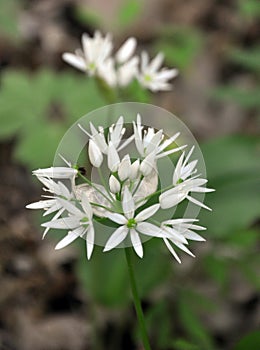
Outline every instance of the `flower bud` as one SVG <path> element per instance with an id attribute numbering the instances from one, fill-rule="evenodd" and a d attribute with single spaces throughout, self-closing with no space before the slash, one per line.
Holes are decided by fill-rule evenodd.
<path id="1" fill-rule="evenodd" d="M 155 166 L 155 152 L 151 153 L 147 156 L 146 157 L 142 162 L 140 166 L 140 170 L 143 175 L 143 176 L 147 176 L 151 173 Z"/>
<path id="2" fill-rule="evenodd" d="M 93 166 L 96 167 L 100 167 L 103 161 L 103 157 L 102 153 L 97 145 L 94 141 L 90 139 L 89 144 L 88 152 L 90 161 Z"/>
<path id="3" fill-rule="evenodd" d="M 126 180 L 129 176 L 131 163 L 129 155 L 128 154 L 125 156 L 124 157 L 119 165 L 118 170 L 118 175 L 121 181 L 122 181 Z"/>
<path id="4" fill-rule="evenodd" d="M 109 179 L 109 187 L 111 192 L 115 194 L 119 192 L 121 187 L 120 183 L 116 178 L 114 175 L 111 175 Z"/>
<path id="5" fill-rule="evenodd" d="M 117 151 L 113 143 L 110 140 L 109 144 L 107 156 L 108 160 L 108 168 L 109 168 L 111 172 L 116 172 L 120 163 L 120 159 Z"/>
<path id="6" fill-rule="evenodd" d="M 140 164 L 140 160 L 138 159 L 132 163 L 130 167 L 129 179 L 130 178 L 132 180 L 136 179 L 138 177 L 138 173 Z"/>

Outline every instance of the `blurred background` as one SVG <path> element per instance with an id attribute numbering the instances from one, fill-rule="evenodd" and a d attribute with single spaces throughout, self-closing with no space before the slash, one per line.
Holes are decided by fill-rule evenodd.
<path id="1" fill-rule="evenodd" d="M 31 169 L 51 166 L 56 148 L 65 131 L 80 117 L 90 111 L 106 104 L 93 81 L 62 62 L 61 54 L 79 47 L 81 34 L 99 29 L 104 33 L 111 32 L 118 47 L 131 35 L 138 39 L 140 49 L 146 49 L 153 56 L 159 51 L 164 51 L 166 66 L 179 68 L 179 75 L 174 81 L 174 91 L 152 94 L 135 86 L 130 87 L 123 100 L 147 102 L 160 106 L 177 115 L 191 130 L 200 144 L 205 158 L 210 187 L 216 188 L 216 193 L 207 196 L 206 202 L 214 212 L 200 212 L 200 223 L 207 227 L 205 244 L 191 244 L 197 259 L 181 254 L 183 263 L 179 265 L 160 242 L 152 240 L 145 244 L 145 259 L 135 261 L 138 282 L 153 350 L 260 350 L 258 329 L 260 324 L 259 268 L 260 186 L 260 88 L 259 84 L 260 66 L 259 28 L 260 6 L 258 0 L 159 0 L 54 0 L 0 0 L 0 278 L 0 350 L 141 350 L 136 319 L 132 303 L 123 253 L 119 250 L 104 254 L 96 247 L 92 260 L 87 263 L 83 244 L 77 243 L 60 251 L 54 251 L 55 242 L 60 237 L 58 232 L 49 235 L 45 241 L 41 240 L 40 215 L 25 210 L 25 205 L 40 198 L 41 189 L 31 176 Z"/>

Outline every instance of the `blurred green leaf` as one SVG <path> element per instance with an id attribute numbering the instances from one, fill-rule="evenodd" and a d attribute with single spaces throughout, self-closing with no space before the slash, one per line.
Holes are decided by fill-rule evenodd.
<path id="1" fill-rule="evenodd" d="M 207 227 L 209 235 L 226 236 L 231 232 L 246 228 L 256 220 L 260 215 L 259 205 L 260 191 L 260 177 L 259 179 L 260 168 L 259 157 L 260 147 L 258 138 L 250 137 L 230 136 L 210 141 L 202 145 L 202 150 L 207 168 L 208 175 L 207 176 L 210 182 L 210 187 L 216 188 L 216 192 L 207 196 L 206 202 L 213 210 L 213 214 L 203 210 L 200 214 L 200 222 Z"/>
<path id="2" fill-rule="evenodd" d="M 182 326 L 186 331 L 189 335 L 190 339 L 191 339 L 197 344 L 199 344 L 199 350 L 208 350 L 215 349 L 211 338 L 207 330 L 199 318 L 194 308 L 191 304 L 191 296 L 183 291 L 182 290 L 182 294 L 179 295 L 178 306 L 179 313 L 180 319 Z"/>
<path id="3" fill-rule="evenodd" d="M 155 46 L 155 51 L 161 51 L 164 53 L 166 61 L 169 64 L 177 67 L 181 69 L 185 69 L 188 68 L 198 53 L 201 47 L 202 43 L 202 38 L 201 34 L 192 28 L 184 27 L 175 27 L 167 27 L 162 30 L 160 38 L 157 42 Z"/>
<path id="4" fill-rule="evenodd" d="M 84 287 L 88 294 L 90 294 L 92 299 L 104 305 L 111 306 L 121 305 L 129 300 L 129 288 L 127 267 L 123 249 L 115 249 L 110 252 L 104 254 L 101 247 L 96 246 L 93 254 L 93 258 L 89 261 L 86 260 L 86 257 L 82 257 L 79 261 L 78 270 L 80 278 Z M 85 242 L 81 242 L 81 246 L 85 249 Z"/>
<path id="5" fill-rule="evenodd" d="M 260 331 L 258 330 L 254 330 L 256 331 L 251 332 L 242 338 L 232 349 L 233 350 L 255 350 L 260 349 Z"/>
<path id="6" fill-rule="evenodd" d="M 137 19 L 141 12 L 144 5 L 144 2 L 141 0 L 123 0 L 119 9 L 117 17 L 118 25 L 121 29 L 130 26 Z"/>
<path id="7" fill-rule="evenodd" d="M 18 145 L 16 154 L 19 160 L 27 164 L 31 167 L 47 166 L 51 164 L 57 146 L 63 134 L 72 123 L 87 113 L 105 104 L 93 79 L 88 79 L 84 76 L 81 77 L 74 74 L 66 73 L 56 73 L 46 69 L 33 74 L 27 72 L 17 71 L 6 71 L 2 78 L 0 93 L 0 119 L 1 125 L 0 134 L 0 138 L 8 138 L 17 135 L 20 142 Z"/>
<path id="8" fill-rule="evenodd" d="M 216 257 L 213 255 L 209 255 L 205 257 L 204 256 L 203 266 L 208 274 L 217 284 L 223 287 L 225 286 L 228 280 L 229 274 L 228 263 L 227 259 L 225 259 L 220 257 Z"/>
<path id="9" fill-rule="evenodd" d="M 177 339 L 177 340 L 173 342 L 173 348 L 170 349 L 174 350 L 200 350 L 199 346 L 193 344 L 183 339 Z"/>
<path id="10" fill-rule="evenodd" d="M 257 0 L 239 0 L 239 9 L 241 14 L 245 17 L 257 18 L 260 17 L 260 8 L 259 1 Z"/>
<path id="11" fill-rule="evenodd" d="M 229 85 L 231 86 L 220 86 L 214 89 L 210 92 L 210 94 L 214 99 L 228 101 L 233 101 L 239 105 L 240 106 L 246 109 L 253 108 L 260 108 L 260 89 L 258 88 L 248 88 L 244 89 L 233 86 Z"/>
<path id="12" fill-rule="evenodd" d="M 251 47 L 251 48 L 247 50 L 239 49 L 234 49 L 230 51 L 229 56 L 231 60 L 240 65 L 244 67 L 253 71 L 258 72 L 260 71 L 260 46 L 255 46 L 257 47 Z"/>
<path id="13" fill-rule="evenodd" d="M 18 14 L 21 4 L 22 3 L 18 0 L 1 0 L 0 22 L 0 31 L 12 38 L 16 39 L 17 38 L 19 34 L 18 25 Z"/>
<path id="14" fill-rule="evenodd" d="M 99 13 L 89 10 L 89 9 L 86 5 L 82 4 L 76 4 L 75 9 L 75 16 L 77 20 L 81 23 L 85 25 L 91 26 L 96 28 L 99 27 L 101 22 L 102 22 L 102 18 L 97 14 Z"/>

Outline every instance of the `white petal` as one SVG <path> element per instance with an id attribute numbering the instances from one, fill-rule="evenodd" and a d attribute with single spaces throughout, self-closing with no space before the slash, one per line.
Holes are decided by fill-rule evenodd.
<path id="1" fill-rule="evenodd" d="M 62 207 L 63 207 L 70 213 L 74 215 L 79 217 L 83 217 L 83 213 L 73 204 L 67 200 L 65 200 L 61 198 L 57 198 L 57 200 L 60 204 L 61 202 Z"/>
<path id="2" fill-rule="evenodd" d="M 79 220 L 76 218 L 72 216 L 73 217 L 69 217 L 61 218 L 56 220 L 52 220 L 48 222 L 42 224 L 41 226 L 46 227 L 57 229 L 73 229 L 79 226 Z"/>
<path id="3" fill-rule="evenodd" d="M 187 199 L 197 205 L 201 207 L 210 211 L 212 211 L 212 209 L 205 205 L 201 202 L 190 196 L 187 196 Z"/>
<path id="4" fill-rule="evenodd" d="M 119 192 L 121 187 L 120 183 L 114 175 L 111 175 L 109 179 L 109 187 L 111 192 L 115 194 Z"/>
<path id="5" fill-rule="evenodd" d="M 164 241 L 167 247 L 171 253 L 180 264 L 181 262 L 181 261 L 177 254 L 176 253 L 171 245 L 167 239 L 164 239 Z"/>
<path id="6" fill-rule="evenodd" d="M 90 225 L 87 232 L 86 239 L 87 255 L 88 260 L 90 260 L 93 250 L 94 246 L 94 229 L 93 225 Z"/>
<path id="7" fill-rule="evenodd" d="M 116 172 L 120 163 L 120 159 L 118 154 L 115 148 L 115 147 L 112 142 L 110 142 L 108 148 L 108 157 L 107 155 L 108 161 L 108 166 L 111 172 Z"/>
<path id="8" fill-rule="evenodd" d="M 65 53 L 62 55 L 62 59 L 69 64 L 78 69 L 85 72 L 86 70 L 86 64 L 85 60 L 81 57 L 80 56 L 69 53 Z"/>
<path id="9" fill-rule="evenodd" d="M 61 209 L 56 213 L 52 219 L 53 220 L 55 220 L 59 218 L 64 211 L 65 209 L 63 208 Z M 48 227 L 44 230 L 42 238 L 43 240 L 48 232 L 49 232 L 50 228 L 51 227 Z"/>
<path id="10" fill-rule="evenodd" d="M 137 224 L 136 229 L 139 232 L 145 235 L 151 236 L 154 237 L 160 237 L 162 238 L 167 237 L 167 236 L 160 227 L 159 227 L 147 222 L 142 222 Z"/>
<path id="11" fill-rule="evenodd" d="M 184 237 L 187 239 L 197 241 L 205 241 L 205 239 L 201 236 L 191 230 L 186 230 L 184 234 Z"/>
<path id="12" fill-rule="evenodd" d="M 153 59 L 150 63 L 149 67 L 149 71 L 152 73 L 156 72 L 160 67 L 162 64 L 164 57 L 163 53 L 159 52 Z"/>
<path id="13" fill-rule="evenodd" d="M 101 151 L 100 150 L 100 149 L 92 139 L 89 140 L 89 145 L 88 149 L 89 159 L 91 163 L 94 167 L 100 167 L 103 161 L 103 156 Z"/>
<path id="14" fill-rule="evenodd" d="M 56 203 L 56 199 L 52 199 L 48 200 L 43 200 L 26 205 L 26 208 L 29 209 L 46 209 L 50 207 L 54 204 Z"/>
<path id="15" fill-rule="evenodd" d="M 63 248 L 71 243 L 76 240 L 79 236 L 78 234 L 73 231 L 71 231 L 56 245 L 55 249 L 58 250 Z"/>
<path id="16" fill-rule="evenodd" d="M 135 218 L 136 221 L 139 222 L 144 221 L 152 216 L 157 212 L 160 207 L 160 204 L 155 204 L 141 211 Z"/>
<path id="17" fill-rule="evenodd" d="M 130 236 L 133 247 L 137 255 L 141 258 L 143 257 L 143 249 L 141 240 L 138 233 L 133 229 L 131 229 L 130 232 Z"/>
<path id="18" fill-rule="evenodd" d="M 128 154 L 124 156 L 124 157 L 119 165 L 118 170 L 118 175 L 121 181 L 123 181 L 127 179 L 128 177 L 129 176 L 131 163 L 129 154 Z"/>
<path id="19" fill-rule="evenodd" d="M 40 169 L 33 171 L 33 174 L 37 176 L 44 177 L 56 178 L 65 179 L 72 178 L 77 174 L 77 170 L 73 168 L 63 167 L 49 167 L 51 168 L 41 169 Z"/>
<path id="20" fill-rule="evenodd" d="M 140 160 L 138 159 L 132 163 L 130 167 L 129 178 L 132 180 L 136 179 L 138 176 L 139 168 L 140 164 Z"/>
<path id="21" fill-rule="evenodd" d="M 106 217 L 113 221 L 113 222 L 123 225 L 127 223 L 127 219 L 122 215 L 118 213 L 111 213 L 107 212 Z"/>
<path id="22" fill-rule="evenodd" d="M 171 79 L 177 76 L 178 74 L 178 70 L 176 69 L 165 69 L 163 70 L 158 73 L 157 72 L 156 78 L 157 80 L 161 80 L 162 81 Z"/>
<path id="23" fill-rule="evenodd" d="M 122 204 L 123 211 L 126 217 L 129 219 L 134 217 L 135 205 L 132 195 L 129 190 L 128 187 L 125 187 L 124 190 Z"/>
<path id="24" fill-rule="evenodd" d="M 148 155 L 142 162 L 140 166 L 140 170 L 144 176 L 149 176 L 153 170 L 154 170 L 156 166 L 155 159 L 155 153 L 153 152 L 149 154 Z"/>
<path id="25" fill-rule="evenodd" d="M 173 240 L 171 241 L 179 248 L 188 254 L 193 257 L 195 257 L 195 256 L 185 245 Z"/>
<path id="26" fill-rule="evenodd" d="M 128 228 L 125 226 L 121 226 L 112 234 L 107 242 L 103 251 L 108 251 L 114 248 L 120 244 L 122 242 L 123 242 L 126 237 L 128 233 Z"/>
<path id="27" fill-rule="evenodd" d="M 123 63 L 127 61 L 133 54 L 135 50 L 136 46 L 137 43 L 135 38 L 131 37 L 132 38 L 127 39 L 117 52 L 116 55 L 116 59 L 119 63 Z"/>
<path id="28" fill-rule="evenodd" d="M 152 152 L 157 148 L 159 144 L 162 139 L 162 130 L 159 130 L 158 132 L 154 134 L 154 135 L 147 146 L 146 149 L 147 154 L 151 153 Z"/>
<path id="29" fill-rule="evenodd" d="M 160 203 L 162 209 L 167 209 L 175 206 L 181 202 L 187 197 L 187 193 L 186 192 L 178 191 L 178 192 L 174 189 L 170 190 L 169 190 L 160 195 L 159 199 Z"/>
<path id="30" fill-rule="evenodd" d="M 87 196 L 86 193 L 83 193 L 82 196 L 81 204 L 83 209 L 84 209 L 84 211 L 87 215 L 88 218 L 91 219 L 93 215 L 93 211 L 92 208 L 90 204 Z"/>

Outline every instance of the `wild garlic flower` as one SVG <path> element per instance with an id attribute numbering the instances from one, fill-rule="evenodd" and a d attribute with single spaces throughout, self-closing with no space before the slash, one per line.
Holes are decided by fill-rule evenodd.
<path id="1" fill-rule="evenodd" d="M 149 63 L 149 57 L 147 52 L 142 52 L 141 57 L 141 69 L 137 76 L 138 80 L 142 86 L 147 88 L 154 92 L 171 90 L 171 85 L 168 81 L 172 79 L 178 75 L 177 69 L 171 69 L 163 68 L 160 70 L 164 57 L 163 53 L 158 53 L 155 58 L 153 58 Z"/>
<path id="2" fill-rule="evenodd" d="M 174 187 L 166 191 L 161 194 L 159 199 L 162 208 L 165 209 L 175 206 L 181 202 L 185 199 L 187 199 L 195 204 L 208 210 L 212 210 L 210 208 L 194 198 L 190 196 L 190 192 L 197 192 L 202 193 L 211 192 L 215 189 L 210 189 L 203 186 L 209 181 L 206 179 L 199 178 L 199 175 L 195 175 L 197 172 L 196 167 L 197 163 L 196 159 L 188 164 L 188 161 L 195 147 L 193 147 L 185 158 L 185 153 L 182 154 L 177 163 L 175 170 L 173 174 L 173 178 L 172 182 Z"/>
<path id="3" fill-rule="evenodd" d="M 82 34 L 82 45 L 83 49 L 76 49 L 75 54 L 69 53 L 65 53 L 61 56 L 65 62 L 86 73 L 90 76 L 96 76 L 104 80 L 111 87 L 128 85 L 137 74 L 137 67 L 139 60 L 137 56 L 133 56 L 136 48 L 136 38 L 128 38 L 125 43 L 121 46 L 114 56 L 112 56 L 113 46 L 112 36 L 108 33 L 104 38 L 99 31 L 95 31 L 94 35 L 91 39 L 87 34 Z"/>
<path id="4" fill-rule="evenodd" d="M 89 160 L 93 167 L 97 169 L 95 181 L 91 178 L 91 169 L 87 170 L 86 176 L 63 159 L 69 167 L 56 167 L 45 169 L 40 169 L 33 172 L 44 185 L 44 190 L 51 193 L 45 199 L 27 206 L 30 209 L 44 209 L 44 216 L 54 215 L 41 225 L 45 228 L 44 237 L 50 229 L 60 229 L 68 231 L 67 235 L 57 244 L 56 249 L 62 248 L 79 238 L 86 239 L 87 256 L 90 260 L 95 243 L 102 241 L 105 252 L 118 247 L 132 246 L 138 256 L 143 258 L 143 242 L 148 238 L 160 238 L 179 263 L 180 259 L 174 248 L 175 247 L 193 256 L 191 252 L 187 247 L 189 240 L 201 241 L 205 239 L 195 232 L 205 228 L 195 224 L 197 218 L 175 218 L 173 212 L 169 209 L 177 206 L 180 202 L 188 201 L 203 208 L 210 209 L 192 196 L 192 192 L 206 193 L 213 190 L 205 187 L 207 180 L 199 177 L 197 173 L 197 160 L 191 160 L 194 147 L 187 154 L 181 150 L 186 146 L 176 144 L 179 133 L 167 138 L 162 130 L 156 130 L 142 125 L 140 115 L 137 115 L 137 121 L 133 123 L 133 131 L 125 123 L 122 115 L 110 128 L 97 127 L 90 123 L 88 128 L 80 127 L 88 137 L 88 154 Z M 164 184 L 160 181 L 161 159 L 167 160 L 171 153 L 181 152 L 170 183 Z M 129 128 L 127 134 L 132 133 L 126 140 L 122 139 L 127 127 Z M 103 224 L 103 229 L 96 230 L 94 226 Z M 128 146 L 134 140 L 132 146 Z"/>
<path id="5" fill-rule="evenodd" d="M 176 69 L 168 69 L 164 68 L 159 71 L 163 60 L 163 54 L 159 53 L 149 64 L 149 58 L 147 52 L 143 52 L 141 56 L 141 64 L 139 68 L 140 58 L 135 53 L 137 45 L 137 40 L 133 37 L 128 38 L 117 51 L 113 53 L 114 44 L 110 33 L 103 37 L 99 31 L 95 31 L 94 36 L 90 37 L 86 34 L 82 35 L 82 49 L 77 49 L 74 54 L 65 52 L 62 56 L 63 60 L 74 67 L 86 73 L 90 76 L 95 76 L 103 80 L 106 84 L 112 88 L 121 87 L 125 87 L 131 83 L 133 79 L 137 79 L 141 86 L 154 92 L 166 90 L 170 90 L 171 86 L 168 81 L 176 76 L 178 73 Z"/>

